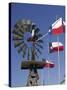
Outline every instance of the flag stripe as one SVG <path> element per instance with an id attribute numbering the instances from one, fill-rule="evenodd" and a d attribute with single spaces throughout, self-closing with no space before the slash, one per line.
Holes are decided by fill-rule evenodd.
<path id="1" fill-rule="evenodd" d="M 52 47 L 62 46 L 64 45 L 60 42 L 52 42 L 51 46 L 52 44 Z"/>
<path id="2" fill-rule="evenodd" d="M 52 34 L 56 35 L 59 34 L 63 33 L 63 27 L 61 26 L 52 30 Z"/>
<path id="3" fill-rule="evenodd" d="M 51 61 L 46 61 L 46 63 L 44 65 L 45 68 L 53 68 L 55 66 L 54 63 L 50 62 Z"/>
<path id="4" fill-rule="evenodd" d="M 60 18 L 52 24 L 52 29 L 56 28 L 60 28 L 58 27 L 62 26 L 62 18 Z"/>
<path id="5" fill-rule="evenodd" d="M 59 48 L 59 52 L 60 51 L 64 50 L 64 46 L 60 46 L 60 47 L 56 47 L 53 48 L 53 52 L 54 52 L 58 51 L 58 48 Z"/>
<path id="6" fill-rule="evenodd" d="M 58 51 L 59 48 L 59 51 L 63 51 L 64 49 L 64 47 L 62 43 L 60 42 L 51 42 L 53 43 L 49 43 L 49 53 L 55 52 L 59 52 Z"/>
<path id="7" fill-rule="evenodd" d="M 63 20 L 62 22 L 62 18 L 60 18 L 54 22 L 50 27 L 50 31 L 49 29 L 50 34 L 57 35 L 61 34 L 65 32 L 65 26 Z"/>

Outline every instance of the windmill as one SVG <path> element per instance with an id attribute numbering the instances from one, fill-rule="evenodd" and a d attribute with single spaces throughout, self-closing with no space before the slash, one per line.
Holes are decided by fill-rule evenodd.
<path id="1" fill-rule="evenodd" d="M 39 75 L 37 69 L 42 69 L 43 68 L 45 63 L 47 62 L 43 61 L 38 61 L 37 59 L 39 58 L 39 54 L 43 53 L 41 51 L 42 48 L 43 50 L 43 40 L 38 40 L 41 36 L 42 38 L 42 34 L 40 33 L 40 29 L 37 27 L 35 23 L 34 24 L 31 20 L 27 20 L 25 19 L 23 20 L 19 20 L 14 26 L 14 28 L 12 32 L 13 36 L 14 46 L 16 49 L 17 47 L 18 53 L 22 54 L 22 55 L 25 60 L 23 61 L 22 59 L 21 68 L 23 70 L 29 70 L 28 80 L 27 81 L 26 85 L 29 86 L 37 86 L 38 85 Z"/>

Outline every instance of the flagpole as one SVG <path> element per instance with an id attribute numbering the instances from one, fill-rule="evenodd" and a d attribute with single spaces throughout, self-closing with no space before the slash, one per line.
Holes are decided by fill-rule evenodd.
<path id="1" fill-rule="evenodd" d="M 42 85 L 44 85 L 44 73 L 43 73 L 42 74 L 42 78 L 43 80 Z M 42 71 L 43 72 L 43 69 Z"/>
<path id="2" fill-rule="evenodd" d="M 48 85 L 49 83 L 49 78 L 50 80 L 49 71 L 49 65 L 48 68 Z M 48 44 L 48 61 L 49 59 L 49 42 Z"/>
<path id="3" fill-rule="evenodd" d="M 43 83 L 44 79 L 43 74 L 43 70 L 40 72 L 42 72 L 41 75 L 41 85 L 45 85 Z"/>
<path id="4" fill-rule="evenodd" d="M 59 35 L 57 35 L 57 39 L 58 45 L 58 85 L 60 82 L 60 60 L 59 49 Z M 58 17 L 59 16 L 56 16 L 56 21 Z"/>
<path id="5" fill-rule="evenodd" d="M 60 60 L 59 49 L 59 36 L 57 34 L 57 38 L 58 46 L 58 85 L 60 82 Z"/>
<path id="6" fill-rule="evenodd" d="M 50 77 L 49 74 L 49 65 L 48 67 L 48 86 L 49 84 Z"/>

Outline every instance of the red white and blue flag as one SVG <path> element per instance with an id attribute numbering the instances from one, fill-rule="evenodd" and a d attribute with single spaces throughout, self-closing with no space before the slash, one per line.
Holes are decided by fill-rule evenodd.
<path id="1" fill-rule="evenodd" d="M 55 65 L 53 62 L 46 60 L 44 66 L 46 68 L 53 68 Z"/>
<path id="2" fill-rule="evenodd" d="M 54 35 L 56 35 L 61 34 L 65 32 L 65 26 L 63 22 L 62 18 L 60 18 L 54 22 L 50 27 L 49 32 Z"/>
<path id="3" fill-rule="evenodd" d="M 64 49 L 64 45 L 60 42 L 50 42 L 49 45 L 49 53 L 58 52 L 58 50 L 61 51 L 65 50 Z"/>

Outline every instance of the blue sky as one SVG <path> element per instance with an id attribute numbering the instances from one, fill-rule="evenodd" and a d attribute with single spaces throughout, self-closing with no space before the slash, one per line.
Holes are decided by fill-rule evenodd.
<path id="1" fill-rule="evenodd" d="M 47 33 L 51 24 L 56 20 L 56 17 L 62 17 L 65 22 L 65 7 L 63 6 L 46 5 L 42 5 L 38 4 L 40 5 L 32 4 L 26 4 L 18 3 L 14 3 L 12 4 L 11 5 L 11 30 L 13 30 L 13 28 L 16 23 L 19 19 L 28 19 L 32 20 L 32 22 L 36 23 L 36 25 L 40 28 L 40 32 L 43 34 Z M 50 69 L 49 70 L 49 83 L 48 80 L 48 70 L 47 68 L 41 69 L 43 70 L 38 70 L 39 72 L 40 80 L 39 82 L 42 86 L 43 82 L 45 85 L 52 84 L 58 84 L 58 62 L 57 58 L 58 54 L 57 53 L 53 53 L 48 55 L 48 43 L 50 42 L 57 41 L 57 37 L 53 35 L 47 35 L 44 39 L 43 37 L 44 45 L 43 44 L 44 48 L 42 52 L 42 54 L 43 55 L 39 56 L 39 60 L 43 60 L 41 59 L 44 58 L 49 59 L 49 60 L 54 62 L 55 66 L 54 68 Z M 22 62 L 23 58 L 21 54 L 18 54 L 17 50 L 18 49 L 14 48 L 14 44 L 12 39 L 12 35 L 11 38 L 11 70 L 12 86 L 16 87 L 17 86 L 25 86 L 26 84 L 26 82 L 28 74 L 28 70 L 24 70 L 26 71 L 20 69 L 21 65 L 21 60 Z M 60 80 L 61 82 L 64 78 L 65 70 L 65 61 L 64 54 L 65 56 L 65 51 L 61 51 L 63 52 L 60 52 L 60 62 L 61 72 L 60 70 L 61 74 L 60 76 L 61 80 Z M 63 43 L 64 45 L 65 43 L 64 36 L 66 35 L 62 34 L 60 35 L 59 36 L 59 41 Z"/>

